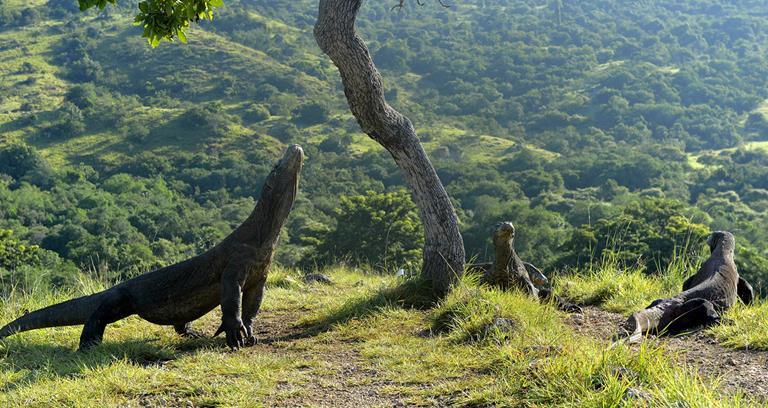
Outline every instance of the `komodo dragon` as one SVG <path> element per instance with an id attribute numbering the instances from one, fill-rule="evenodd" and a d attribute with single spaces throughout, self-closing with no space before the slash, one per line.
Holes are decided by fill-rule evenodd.
<path id="1" fill-rule="evenodd" d="M 257 204 L 248 218 L 220 243 L 206 252 L 182 262 L 147 273 L 95 294 L 74 299 L 23 315 L 0 329 L 0 339 L 19 332 L 42 328 L 84 324 L 79 346 L 80 351 L 101 343 L 106 325 L 135 314 L 150 322 L 161 325 L 172 325 L 179 335 L 191 335 L 190 322 L 201 317 L 221 304 L 222 322 L 215 335 L 225 332 L 227 345 L 233 349 L 254 343 L 253 320 L 259 309 L 268 270 L 281 228 L 291 209 L 298 189 L 299 174 L 303 164 L 303 151 L 297 144 L 288 148 L 283 157 L 267 177 Z"/>
<path id="2" fill-rule="evenodd" d="M 671 298 L 655 300 L 644 310 L 634 313 L 626 322 L 619 337 L 628 337 L 630 342 L 638 341 L 645 333 L 678 333 L 695 327 L 709 325 L 719 321 L 721 313 L 731 307 L 739 297 L 746 305 L 754 299 L 751 285 L 739 276 L 734 260 L 735 238 L 730 232 L 719 231 L 713 233 L 707 241 L 711 252 L 710 256 L 702 265 L 698 271 L 684 282 L 682 292 Z"/>
<path id="3" fill-rule="evenodd" d="M 545 300 L 553 299 L 557 307 L 563 310 L 573 312 L 583 312 L 579 306 L 569 303 L 557 296 L 553 296 L 548 279 L 540 270 L 530 263 L 521 260 L 514 249 L 515 227 L 511 222 L 501 222 L 496 225 L 492 231 L 492 239 L 495 250 L 495 259 L 493 263 L 486 263 L 470 264 L 468 268 L 482 273 L 482 282 L 505 289 L 518 288 L 538 299 Z"/>

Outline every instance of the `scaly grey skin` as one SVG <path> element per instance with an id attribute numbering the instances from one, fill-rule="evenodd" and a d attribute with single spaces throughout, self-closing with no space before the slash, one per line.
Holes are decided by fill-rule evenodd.
<path id="1" fill-rule="evenodd" d="M 225 332 L 227 345 L 233 349 L 254 343 L 253 320 L 260 307 L 268 270 L 281 228 L 291 209 L 297 193 L 300 173 L 303 163 L 303 151 L 297 144 L 288 148 L 283 157 L 267 177 L 255 209 L 244 222 L 220 243 L 208 251 L 185 261 L 147 273 L 119 284 L 105 291 L 60 303 L 22 316 L 0 329 L 0 339 L 19 332 L 42 328 L 84 324 L 79 349 L 85 349 L 101 343 L 106 325 L 135 314 L 152 323 L 173 326 L 177 333 L 186 336 L 197 336 L 189 324 L 221 304 L 222 322 L 216 334 Z"/>
<path id="2" fill-rule="evenodd" d="M 511 222 L 501 222 L 496 225 L 492 231 L 492 238 L 495 249 L 495 259 L 493 263 L 472 264 L 468 266 L 469 270 L 476 270 L 482 272 L 482 281 L 491 285 L 497 286 L 503 289 L 518 288 L 538 299 L 545 301 L 553 300 L 559 309 L 571 312 L 581 312 L 581 308 L 576 305 L 566 302 L 558 296 L 553 296 L 552 291 L 547 278 L 540 270 L 530 263 L 522 261 L 518 256 L 514 248 L 515 228 Z"/>
<path id="3" fill-rule="evenodd" d="M 515 228 L 513 224 L 509 222 L 502 222 L 496 225 L 492 233 L 492 238 L 495 250 L 495 259 L 490 269 L 486 271 L 483 277 L 484 282 L 505 289 L 516 287 L 528 293 L 532 296 L 538 298 L 539 290 L 533 283 L 525 265 L 515 252 L 514 248 Z"/>
<path id="4" fill-rule="evenodd" d="M 630 341 L 637 341 L 646 333 L 677 333 L 696 327 L 709 325 L 719 322 L 721 314 L 735 303 L 737 298 L 741 298 L 744 303 L 750 303 L 753 298 L 752 288 L 738 273 L 734 260 L 735 238 L 730 232 L 719 231 L 712 234 L 708 240 L 711 254 L 696 273 L 683 283 L 683 292 L 671 298 L 655 300 L 644 310 L 635 313 L 628 319 L 623 328 Z"/>

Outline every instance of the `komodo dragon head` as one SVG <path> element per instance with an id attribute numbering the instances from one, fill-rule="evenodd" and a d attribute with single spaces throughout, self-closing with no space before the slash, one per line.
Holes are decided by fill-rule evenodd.
<path id="1" fill-rule="evenodd" d="M 712 254 L 719 246 L 723 254 L 732 254 L 735 249 L 735 240 L 734 236 L 730 232 L 724 231 L 716 231 L 711 234 L 707 241 L 707 243 Z"/>
<path id="2" fill-rule="evenodd" d="M 278 219 L 282 220 L 286 218 L 290 211 L 296 196 L 298 188 L 300 171 L 303 165 L 304 156 L 302 148 L 297 145 L 292 145 L 286 149 L 283 157 L 276 165 L 268 176 L 264 184 L 258 205 L 263 205 L 265 215 L 270 219 Z"/>
<path id="3" fill-rule="evenodd" d="M 499 222 L 494 228 L 492 232 L 492 239 L 495 247 L 513 248 L 515 235 L 515 229 L 514 225 L 510 222 Z"/>

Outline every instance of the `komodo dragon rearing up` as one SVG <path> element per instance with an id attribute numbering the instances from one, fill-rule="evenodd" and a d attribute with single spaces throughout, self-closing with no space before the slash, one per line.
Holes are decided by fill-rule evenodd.
<path id="1" fill-rule="evenodd" d="M 629 337 L 629 342 L 638 341 L 645 333 L 677 333 L 692 328 L 715 323 L 720 320 L 720 314 L 732 306 L 738 297 L 746 304 L 752 303 L 753 295 L 752 287 L 738 273 L 734 261 L 735 239 L 731 232 L 719 231 L 713 233 L 707 241 L 711 254 L 698 271 L 684 282 L 682 292 L 672 298 L 655 300 L 645 309 L 633 314 L 626 322 L 619 337 Z"/>
<path id="2" fill-rule="evenodd" d="M 71 300 L 24 315 L 0 329 L 0 339 L 19 332 L 42 328 L 84 324 L 79 349 L 87 349 L 101 342 L 106 325 L 135 314 L 152 323 L 173 326 L 180 335 L 191 335 L 190 322 L 201 317 L 221 304 L 222 322 L 216 334 L 225 332 L 227 345 L 234 349 L 255 342 L 252 325 L 261 303 L 268 270 L 281 228 L 291 209 L 298 189 L 299 175 L 303 162 L 303 151 L 297 144 L 288 148 L 283 157 L 267 177 L 257 204 L 248 218 L 220 243 L 206 252 L 182 262 L 147 273 L 119 284 L 105 291 Z"/>

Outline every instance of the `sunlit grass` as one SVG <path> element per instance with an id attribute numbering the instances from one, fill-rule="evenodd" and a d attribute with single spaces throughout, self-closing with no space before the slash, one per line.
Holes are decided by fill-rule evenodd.
<path id="1" fill-rule="evenodd" d="M 576 334 L 564 321 L 564 313 L 517 292 L 504 292 L 479 285 L 473 277 L 466 277 L 447 298 L 435 304 L 424 282 L 368 273 L 364 270 L 341 266 L 320 271 L 330 276 L 334 284 L 305 283 L 299 270 L 275 267 L 268 278 L 263 310 L 272 320 L 280 316 L 303 333 L 298 339 L 281 339 L 273 346 L 248 348 L 237 352 L 226 351 L 222 339 L 181 340 L 170 328 L 153 325 L 133 316 L 108 327 L 104 344 L 86 353 L 75 352 L 81 327 L 46 329 L 23 333 L 0 341 L 0 406 L 135 406 L 140 405 L 265 406 L 282 398 L 309 398 L 307 384 L 341 380 L 331 375 L 347 362 L 327 357 L 358 355 L 376 376 L 342 380 L 344 384 L 329 384 L 334 388 L 377 383 L 376 392 L 405 401 L 408 405 L 499 406 L 749 406 L 743 395 L 723 395 L 715 383 L 700 376 L 693 367 L 681 366 L 652 342 L 635 349 Z M 83 278 L 76 287 L 57 292 L 38 286 L 29 293 L 11 290 L 0 304 L 0 319 L 3 324 L 27 309 L 31 310 L 74 296 L 99 290 L 105 283 Z M 665 287 L 662 283 L 631 278 L 624 290 L 645 286 L 648 294 Z M 219 323 L 217 311 L 194 323 L 195 327 L 211 333 Z M 609 278 L 596 273 L 603 283 Z"/>
<path id="2" fill-rule="evenodd" d="M 464 282 L 436 308 L 428 311 L 388 306 L 362 319 L 352 319 L 323 336 L 342 336 L 358 342 L 361 351 L 391 383 L 389 392 L 408 397 L 407 402 L 414 405 L 507 406 L 659 406 L 676 405 L 696 407 L 731 406 L 747 406 L 748 402 L 741 396 L 722 396 L 711 382 L 700 377 L 695 368 L 682 366 L 672 361 L 664 350 L 648 343 L 636 350 L 624 346 L 610 347 L 607 342 L 578 335 L 562 322 L 560 312 L 516 292 L 504 292 L 479 286 L 470 280 Z M 510 325 L 505 328 L 493 327 L 497 319 L 506 319 Z"/>
<path id="3" fill-rule="evenodd" d="M 663 274 L 649 275 L 641 268 L 621 268 L 610 262 L 580 274 L 573 274 L 561 277 L 556 281 L 558 294 L 580 304 L 597 306 L 605 310 L 627 315 L 647 307 L 653 300 L 673 296 L 682 291 L 682 283 L 690 273 L 691 267 L 686 267 L 683 262 L 674 262 Z M 724 319 L 720 324 L 707 329 L 723 346 L 731 348 L 768 350 L 768 302 L 758 298 L 754 303 L 748 306 L 738 302 L 724 314 Z"/>
<path id="4" fill-rule="evenodd" d="M 593 305 L 609 311 L 628 314 L 646 307 L 651 302 L 657 299 L 671 296 L 681 291 L 682 284 L 692 267 L 684 260 L 677 258 L 663 271 L 651 277 L 642 266 L 622 267 L 618 262 L 608 259 L 582 272 L 559 277 L 556 283 L 558 292 L 563 296 L 577 303 L 585 305 Z"/>
<path id="5" fill-rule="evenodd" d="M 748 306 L 738 303 L 726 313 L 726 323 L 708 329 L 722 345 L 733 348 L 768 350 L 768 303 L 764 299 L 760 299 Z"/>

